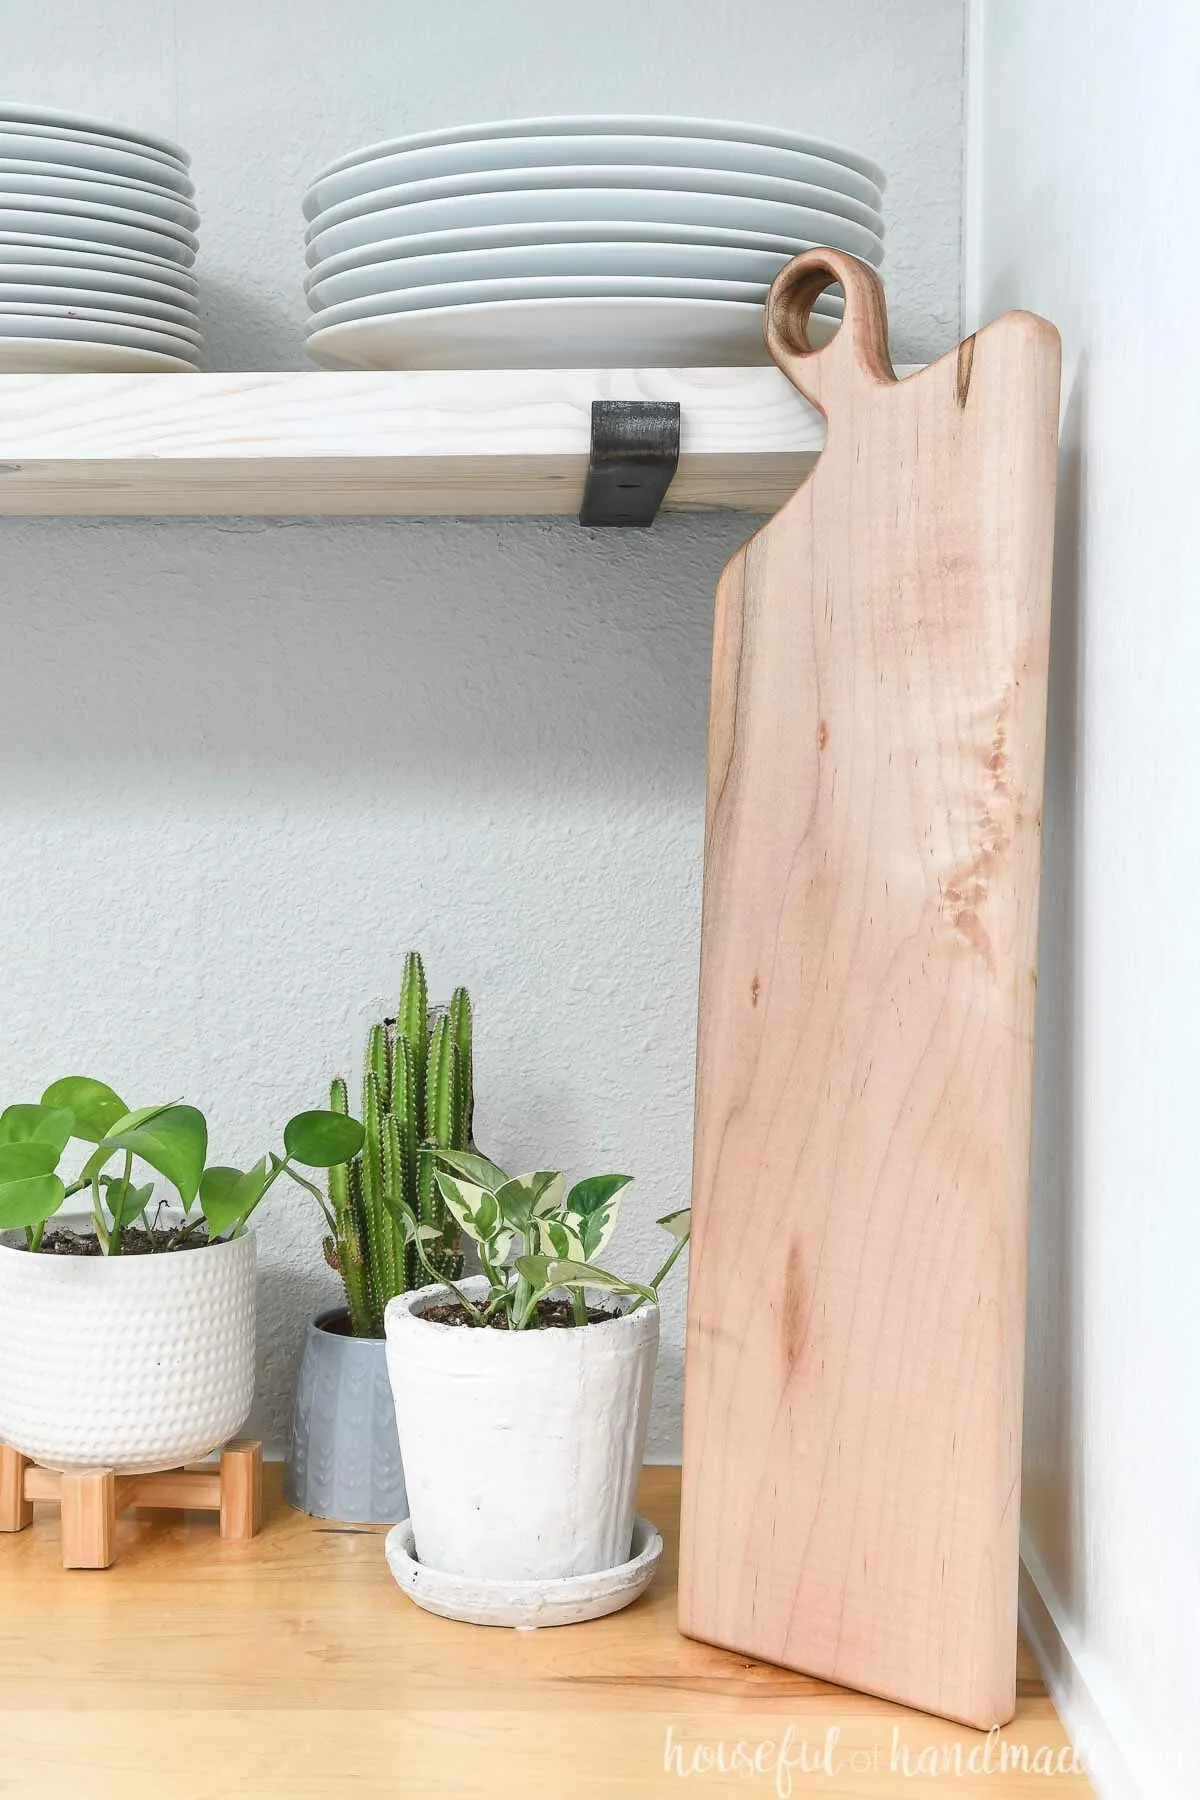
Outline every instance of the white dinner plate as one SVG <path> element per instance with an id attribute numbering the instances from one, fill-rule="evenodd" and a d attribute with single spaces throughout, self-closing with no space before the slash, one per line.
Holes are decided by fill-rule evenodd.
<path id="1" fill-rule="evenodd" d="M 884 230 L 881 214 L 859 201 L 828 189 L 775 177 L 688 166 L 605 163 L 511 168 L 470 173 L 376 189 L 316 214 L 306 231 L 306 241 L 346 221 L 394 208 L 461 196 L 532 189 L 623 189 L 694 192 L 756 198 L 810 209 L 848 219 L 881 238 Z"/>
<path id="2" fill-rule="evenodd" d="M 395 184 L 517 168 L 528 169 L 573 164 L 633 164 L 656 168 L 673 165 L 769 176 L 808 183 L 855 198 L 877 212 L 881 203 L 881 190 L 863 175 L 827 159 L 769 145 L 678 136 L 650 137 L 615 133 L 596 136 L 577 135 L 483 139 L 382 156 L 314 181 L 303 198 L 303 213 L 310 220 L 322 211 Z"/>
<path id="3" fill-rule="evenodd" d="M 54 337 L 64 344 L 91 344 L 102 349 L 141 349 L 157 356 L 171 356 L 186 367 L 200 367 L 200 352 L 186 340 L 131 326 L 114 326 L 77 319 L 50 319 L 38 312 L 19 318 L 0 312 L 0 341 L 33 338 L 39 343 Z"/>
<path id="4" fill-rule="evenodd" d="M 425 232 L 467 226 L 560 220 L 638 218 L 665 224 L 703 224 L 731 230 L 759 230 L 820 242 L 852 253 L 875 265 L 882 261 L 883 249 L 879 237 L 853 222 L 828 213 L 767 200 L 728 194 L 634 188 L 610 189 L 551 188 L 467 195 L 389 208 L 338 224 L 314 237 L 305 254 L 310 268 L 343 251 L 360 248 L 408 232 Z"/>
<path id="5" fill-rule="evenodd" d="M 574 276 L 468 280 L 410 288 L 391 295 L 375 295 L 326 308 L 309 323 L 310 334 L 350 320 L 387 317 L 411 311 L 457 305 L 529 300 L 624 297 L 737 301 L 764 306 L 768 283 L 653 276 L 642 277 L 614 275 L 585 277 Z M 828 316 L 841 318 L 841 303 L 834 310 L 820 309 Z"/>
<path id="6" fill-rule="evenodd" d="M 121 345 L 149 350 L 191 361 L 197 361 L 201 341 L 198 333 L 190 332 L 186 335 L 149 323 L 134 325 L 117 318 L 91 317 L 66 309 L 28 307 L 12 313 L 0 304 L 0 336 L 59 338 L 74 341 Z"/>
<path id="7" fill-rule="evenodd" d="M 195 294 L 162 281 L 96 267 L 75 265 L 63 266 L 34 259 L 24 262 L 9 262 L 0 246 L 0 286 L 7 290 L 16 287 L 43 295 L 48 301 L 64 295 L 63 304 L 72 304 L 84 293 L 95 296 L 91 304 L 121 303 L 145 301 L 154 308 L 161 307 L 194 315 L 196 309 Z"/>
<path id="8" fill-rule="evenodd" d="M 35 128 L 9 125 L 0 120 L 0 157 L 38 163 L 49 169 L 61 164 L 87 169 L 93 173 L 122 176 L 158 184 L 187 198 L 194 194 L 194 185 L 181 167 L 153 153 L 98 140 L 90 142 L 51 134 L 35 135 Z"/>
<path id="9" fill-rule="evenodd" d="M 148 148 L 186 167 L 190 160 L 182 148 L 170 140 L 119 124 L 115 124 L 60 110 L 26 106 L 0 99 L 0 127 L 9 123 L 49 128 L 53 130 L 101 137 L 105 140 Z"/>
<path id="10" fill-rule="evenodd" d="M 438 146 L 512 137 L 605 135 L 680 136 L 777 146 L 855 169 L 882 191 L 886 183 L 882 169 L 868 158 L 825 141 L 754 124 L 697 118 L 648 115 L 568 115 L 484 122 L 412 134 L 362 147 L 328 163 L 314 177 L 318 182 L 357 165 L 392 155 Z"/>
<path id="11" fill-rule="evenodd" d="M 525 276 L 626 276 L 748 281 L 768 284 L 791 257 L 792 250 L 758 250 L 719 245 L 604 241 L 589 243 L 522 244 L 516 246 L 394 258 L 314 281 L 309 290 L 309 306 L 318 309 L 439 282 L 513 278 Z"/>
<path id="12" fill-rule="evenodd" d="M 0 231 L 6 236 L 23 232 L 33 237 L 75 238 L 105 245 L 109 250 L 138 249 L 188 268 L 195 262 L 196 239 L 167 221 L 131 212 L 121 217 L 115 209 L 83 208 L 63 211 L 47 210 L 43 197 L 31 197 L 25 206 L 18 205 L 15 195 L 0 196 Z"/>
<path id="13" fill-rule="evenodd" d="M 34 313 L 124 323 L 177 334 L 199 345 L 202 341 L 195 312 L 137 297 L 97 293 L 93 290 L 65 290 L 60 288 L 11 284 L 4 280 L 0 270 L 0 313 Z"/>
<path id="14" fill-rule="evenodd" d="M 92 173 L 68 164 L 48 165 L 0 157 L 0 192 L 20 187 L 28 192 L 65 196 L 106 204 L 135 207 L 195 230 L 199 223 L 199 212 L 188 199 L 161 186 L 105 172 Z"/>
<path id="15" fill-rule="evenodd" d="M 45 338 L 7 338 L 0 336 L 0 373 L 197 373 L 195 363 L 177 357 L 126 346 L 78 342 Z"/>
<path id="16" fill-rule="evenodd" d="M 176 263 L 138 249 L 99 243 L 94 240 L 5 231 L 0 221 L 0 263 L 27 263 L 34 260 L 72 270 L 101 269 L 170 285 L 194 295 L 197 290 L 196 278 Z"/>
<path id="17" fill-rule="evenodd" d="M 313 332 L 306 343 L 309 356 L 321 366 L 338 369 L 598 368 L 602 367 L 741 366 L 770 362 L 763 340 L 763 306 L 734 301 L 620 297 L 522 300 L 421 309 L 384 318 L 352 321 Z M 838 321 L 815 315 L 809 325 L 814 347 L 833 335 Z"/>
<path id="18" fill-rule="evenodd" d="M 63 153 L 69 161 L 91 163 L 96 156 L 134 156 L 151 164 L 160 173 L 151 177 L 173 186 L 176 179 L 188 177 L 188 158 L 175 159 L 147 145 L 69 129 L 59 126 L 45 126 L 25 121 L 17 122 L 6 118 L 0 111 L 0 134 L 35 139 L 41 147 L 35 154 L 49 156 Z M 122 169 L 115 172 L 130 173 L 134 171 Z"/>
<path id="19" fill-rule="evenodd" d="M 12 211 L 32 210 L 55 216 L 133 226 L 139 229 L 155 231 L 195 249 L 198 242 L 193 229 L 145 206 L 140 195 L 127 197 L 108 184 L 94 197 L 83 194 L 31 189 L 22 177 L 10 177 L 0 174 L 0 219 L 6 218 Z"/>
<path id="20" fill-rule="evenodd" d="M 814 241 L 792 235 L 656 221 L 599 219 L 557 220 L 441 230 L 395 237 L 322 259 L 305 277 L 305 290 L 312 290 L 320 282 L 390 260 L 400 260 L 416 256 L 499 248 L 617 241 L 662 246 L 680 244 L 776 251 L 791 257 L 815 246 Z"/>

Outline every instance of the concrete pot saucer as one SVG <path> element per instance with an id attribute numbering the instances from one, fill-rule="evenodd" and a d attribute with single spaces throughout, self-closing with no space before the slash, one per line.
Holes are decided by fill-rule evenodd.
<path id="1" fill-rule="evenodd" d="M 388 1533 L 384 1543 L 388 1565 L 397 1583 L 419 1607 L 443 1617 L 473 1624 L 528 1629 L 568 1625 L 606 1616 L 627 1607 L 647 1589 L 658 1567 L 664 1547 L 660 1532 L 649 1520 L 635 1516 L 629 1560 L 606 1570 L 588 1574 L 540 1580 L 481 1578 L 442 1572 L 416 1561 L 412 1520 L 405 1520 Z"/>

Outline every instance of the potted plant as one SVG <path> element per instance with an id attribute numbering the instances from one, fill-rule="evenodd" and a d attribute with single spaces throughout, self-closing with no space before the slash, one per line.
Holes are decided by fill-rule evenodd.
<path id="1" fill-rule="evenodd" d="M 639 1580 L 630 1577 L 635 1508 L 659 1336 L 658 1291 L 689 1238 L 690 1214 L 686 1209 L 659 1220 L 675 1241 L 657 1273 L 645 1285 L 611 1274 L 596 1263 L 611 1235 L 628 1176 L 608 1173 L 577 1182 L 567 1193 L 561 1173 L 542 1171 L 513 1178 L 478 1154 L 441 1152 L 435 1178 L 448 1210 L 477 1248 L 482 1275 L 462 1283 L 448 1276 L 425 1252 L 439 1250 L 437 1236 L 409 1203 L 393 1206 L 429 1284 L 392 1300 L 386 1311 L 388 1362 L 408 1489 L 410 1522 L 388 1551 L 394 1572 L 421 1602 L 453 1616 L 513 1624 L 530 1615 L 547 1623 L 614 1610 L 640 1593 L 657 1559 L 643 1549 Z"/>
<path id="2" fill-rule="evenodd" d="M 402 1200 L 427 1226 L 427 1262 L 453 1279 L 462 1272 L 458 1226 L 446 1210 L 434 1178 L 434 1151 L 470 1148 L 473 1107 L 472 1010 L 466 988 L 457 988 L 448 1008 L 430 1010 L 423 959 L 413 951 L 406 957 L 397 1015 L 374 1025 L 367 1039 L 362 1096 L 364 1139 L 359 1156 L 329 1174 L 325 1256 L 342 1280 L 344 1304 L 321 1313 L 307 1328 L 297 1385 L 284 1491 L 292 1505 L 318 1516 L 348 1521 L 394 1524 L 406 1514 L 404 1479 L 384 1347 L 384 1312 L 392 1298 L 427 1279 L 423 1266 L 390 1208 Z M 338 1077 L 331 1087 L 331 1107 L 340 1115 L 349 1112 L 347 1085 Z"/>
<path id="3" fill-rule="evenodd" d="M 287 1174 L 316 1192 L 295 1165 L 323 1168 L 354 1153 L 362 1137 L 358 1122 L 328 1113 L 299 1114 L 284 1130 L 284 1155 L 268 1155 L 248 1171 L 206 1165 L 208 1134 L 203 1113 L 177 1103 L 133 1110 L 108 1086 L 91 1078 L 71 1077 L 52 1083 L 39 1103 L 8 1106 L 0 1118 L 0 1442 L 51 1469 L 106 1466 L 131 1475 L 173 1468 L 206 1455 L 239 1429 L 253 1400 L 255 1345 L 255 1245 L 245 1226 L 278 1177 Z M 65 1176 L 60 1167 L 72 1143 L 88 1146 L 81 1169 Z M 154 1176 L 164 1177 L 179 1206 L 156 1199 Z M 65 1203 L 78 1194 L 87 1212 L 62 1214 Z"/>

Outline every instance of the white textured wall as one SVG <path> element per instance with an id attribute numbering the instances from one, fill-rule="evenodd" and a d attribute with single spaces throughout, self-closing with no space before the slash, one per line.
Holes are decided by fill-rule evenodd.
<path id="1" fill-rule="evenodd" d="M 1064 423 L 1047 795 L 1026 1435 L 1025 1549 L 1057 1633 L 1065 1705 L 1095 1744 L 1102 1795 L 1195 1796 L 1200 1775 L 1200 1313 L 1197 1304 L 1200 1234 L 1195 1137 L 1200 1048 L 1200 799 L 1197 786 L 1200 524 L 1200 371 L 1192 319 L 1198 256 L 1181 201 L 1200 152 L 1194 73 L 1200 60 L 1200 17 L 1187 0 L 1131 8 L 1103 0 L 1048 7 L 1035 0 L 990 0 L 981 50 L 978 262 L 983 315 L 1027 305 L 1057 321 L 1065 337 Z"/>
<path id="2" fill-rule="evenodd" d="M 638 1272 L 658 1254 L 653 1218 L 686 1200 L 711 595 L 718 570 L 753 522 L 732 517 L 667 519 L 647 535 L 585 534 L 567 523 L 0 523 L 0 1096 L 24 1095 L 64 1068 L 96 1071 L 139 1100 L 180 1091 L 208 1109 L 222 1157 L 254 1156 L 291 1110 L 314 1101 L 330 1068 L 355 1064 L 364 1025 L 393 992 L 405 948 L 424 947 L 436 993 L 465 978 L 480 1007 L 480 1140 L 502 1160 L 626 1167 L 638 1176 L 614 1260 Z M 0 0 L 4 89 L 28 101 L 85 109 L 167 131 L 191 148 L 204 220 L 201 271 L 212 367 L 302 365 L 300 191 L 322 160 L 380 136 L 478 117 L 581 110 L 666 110 L 758 119 L 856 143 L 889 169 L 889 259 L 897 357 L 926 358 L 956 338 L 959 305 L 962 1 L 674 0 L 594 8 L 542 0 L 397 6 L 393 0 L 63 4 L 41 11 Z M 266 1324 L 258 1426 L 279 1442 L 301 1321 L 328 1293 L 311 1207 L 298 1192 L 262 1219 Z M 678 1443 L 682 1282 L 671 1296 L 652 1450 L 669 1455 Z"/>

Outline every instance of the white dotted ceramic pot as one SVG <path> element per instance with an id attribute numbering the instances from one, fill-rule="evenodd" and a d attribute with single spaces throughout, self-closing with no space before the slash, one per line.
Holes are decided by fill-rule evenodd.
<path id="1" fill-rule="evenodd" d="M 29 1253 L 15 1233 L 0 1240 L 0 1441 L 49 1468 L 108 1467 L 130 1474 L 172 1469 L 207 1454 L 236 1434 L 250 1410 L 254 1390 L 256 1249 L 252 1234 L 201 1249 L 128 1257 L 68 1257 Z"/>
<path id="2" fill-rule="evenodd" d="M 423 1306 L 448 1296 L 445 1289 L 428 1287 L 393 1298 L 385 1312 L 388 1361 L 417 1559 L 439 1573 L 487 1580 L 554 1581 L 612 1570 L 629 1561 L 659 1336 L 659 1311 L 649 1304 L 624 1317 L 584 1327 L 511 1332 L 446 1326 L 421 1318 Z M 472 1298 L 485 1291 L 487 1283 L 478 1277 L 462 1284 Z"/>

